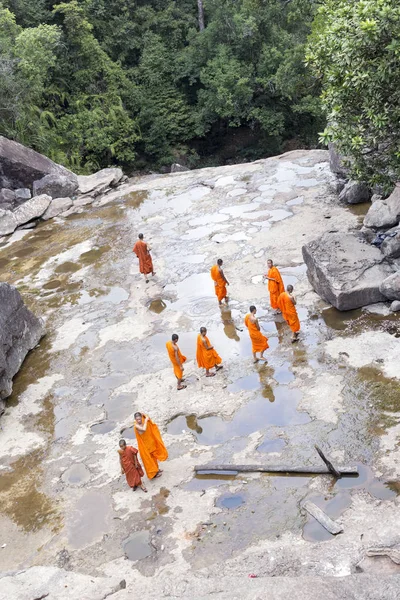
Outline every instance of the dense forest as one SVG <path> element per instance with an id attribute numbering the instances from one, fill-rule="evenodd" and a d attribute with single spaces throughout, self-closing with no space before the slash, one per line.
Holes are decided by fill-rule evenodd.
<path id="1" fill-rule="evenodd" d="M 175 161 L 194 167 L 252 160 L 299 147 L 313 147 L 333 141 L 350 160 L 354 176 L 377 184 L 400 178 L 400 10 L 397 0 L 66 0 L 0 0 L 0 133 L 40 151 L 77 172 L 87 172 L 118 163 L 129 172 L 165 168 Z"/>

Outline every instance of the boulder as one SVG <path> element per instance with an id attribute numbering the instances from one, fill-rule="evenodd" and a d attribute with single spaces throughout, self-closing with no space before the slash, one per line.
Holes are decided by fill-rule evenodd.
<path id="1" fill-rule="evenodd" d="M 369 201 L 371 195 L 368 186 L 364 183 L 353 181 L 349 181 L 344 187 L 340 193 L 339 200 L 347 204 L 356 204 L 364 202 Z"/>
<path id="2" fill-rule="evenodd" d="M 170 172 L 172 173 L 189 171 L 190 169 L 178 163 L 175 163 L 171 165 L 171 166 Z"/>
<path id="3" fill-rule="evenodd" d="M 52 199 L 70 197 L 76 195 L 78 188 L 78 177 L 72 173 L 68 176 L 56 173 L 45 176 L 41 179 L 33 182 L 33 196 L 44 194 L 50 195 Z"/>
<path id="4" fill-rule="evenodd" d="M 0 283 L 0 401 L 5 399 L 11 394 L 12 388 L 12 379 L 20 368 L 28 352 L 36 346 L 45 332 L 42 320 L 36 317 L 24 304 L 20 294 L 16 288 L 6 283 Z"/>
<path id="5" fill-rule="evenodd" d="M 329 155 L 329 162 L 331 170 L 335 175 L 342 179 L 348 180 L 349 176 L 349 171 L 348 167 L 344 166 L 343 161 L 343 157 L 341 157 L 337 151 L 334 143 L 328 143 Z"/>
<path id="6" fill-rule="evenodd" d="M 393 259 L 400 257 L 400 228 L 396 227 L 385 232 L 386 237 L 380 246 L 381 252 L 387 257 Z"/>
<path id="7" fill-rule="evenodd" d="M 15 198 L 18 204 L 19 204 L 28 200 L 32 197 L 30 190 L 31 189 L 25 188 L 20 188 L 15 190 Z"/>
<path id="8" fill-rule="evenodd" d="M 302 249 L 304 260 L 307 266 L 307 276 L 314 290 L 326 301 L 341 311 L 349 310 L 376 303 L 387 300 L 379 287 L 383 280 L 393 273 L 392 267 L 384 262 L 384 257 L 379 249 L 365 243 L 362 238 L 350 233 L 325 233 L 324 235 L 306 245 Z"/>
<path id="9" fill-rule="evenodd" d="M 364 225 L 373 229 L 386 229 L 394 226 L 398 224 L 400 220 L 400 186 L 396 185 L 395 189 L 389 197 L 385 200 L 378 200 L 374 201 L 364 219 Z"/>
<path id="10" fill-rule="evenodd" d="M 13 214 L 17 223 L 17 225 L 21 225 L 30 221 L 37 218 L 41 217 L 45 212 L 49 206 L 51 201 L 52 200 L 50 196 L 44 194 L 42 195 L 33 197 L 33 198 L 27 201 L 16 209 Z"/>
<path id="11" fill-rule="evenodd" d="M 123 177 L 123 171 L 119 168 L 106 168 L 88 176 L 78 176 L 79 192 L 81 194 L 90 194 L 95 197 L 105 192 L 110 187 L 114 187 L 120 182 Z"/>
<path id="12" fill-rule="evenodd" d="M 14 204 L 15 196 L 15 192 L 12 190 L 5 188 L 4 188 L 0 190 L 0 206 L 4 207 L 3 206 L 4 204 L 13 206 Z"/>
<path id="13" fill-rule="evenodd" d="M 93 203 L 94 202 L 94 198 L 91 196 L 83 196 L 73 202 L 75 203 L 73 203 L 75 207 L 82 207 Z"/>
<path id="14" fill-rule="evenodd" d="M 383 196 L 379 194 L 373 194 L 371 198 L 371 203 L 373 203 L 379 200 L 383 200 Z"/>
<path id="15" fill-rule="evenodd" d="M 398 272 L 393 273 L 383 280 L 380 284 L 380 291 L 384 296 L 390 300 L 400 300 L 400 271 L 396 271 Z"/>
<path id="16" fill-rule="evenodd" d="M 396 300 L 394 301 L 393 301 L 390 307 L 390 311 L 393 313 L 398 312 L 400 311 L 400 301 Z"/>
<path id="17" fill-rule="evenodd" d="M 363 226 L 362 225 L 360 232 L 363 236 L 366 241 L 370 244 L 373 242 L 376 237 L 377 233 L 373 229 Z"/>
<path id="18" fill-rule="evenodd" d="M 67 169 L 55 163 L 48 158 L 35 151 L 7 138 L 0 136 L 0 186 L 12 189 L 23 188 L 32 188 L 33 182 L 49 174 L 57 174 L 64 175 L 68 177 L 75 175 Z"/>
<path id="19" fill-rule="evenodd" d="M 71 198 L 68 197 L 64 198 L 58 198 L 51 200 L 50 204 L 42 216 L 42 220 L 47 220 L 55 217 L 68 210 L 72 206 L 73 202 Z"/>
<path id="20" fill-rule="evenodd" d="M 0 209 L 0 236 L 8 235 L 14 232 L 18 225 L 15 217 L 13 212 L 9 210 Z"/>

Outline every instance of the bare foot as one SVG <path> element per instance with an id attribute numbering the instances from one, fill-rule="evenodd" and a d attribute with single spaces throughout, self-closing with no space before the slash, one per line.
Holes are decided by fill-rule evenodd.
<path id="1" fill-rule="evenodd" d="M 209 373 L 205 375 L 207 376 L 205 377 L 211 377 L 215 376 L 215 373 Z"/>
<path id="2" fill-rule="evenodd" d="M 177 387 L 177 390 L 181 390 L 187 388 L 187 385 L 181 385 Z"/>
<path id="3" fill-rule="evenodd" d="M 299 341 L 299 339 L 300 338 L 296 337 L 291 339 L 291 343 L 295 343 Z"/>
<path id="4" fill-rule="evenodd" d="M 218 371 L 222 369 L 223 369 L 223 365 L 218 366 L 214 367 L 216 368 L 216 371 Z"/>
<path id="5" fill-rule="evenodd" d="M 254 363 L 258 363 L 260 359 L 256 358 L 254 359 Z"/>
<path id="6" fill-rule="evenodd" d="M 142 490 L 146 493 L 148 492 L 146 491 L 148 491 L 146 487 L 142 484 L 141 486 L 140 486 Z"/>
<path id="7" fill-rule="evenodd" d="M 154 478 L 158 478 L 162 476 L 162 471 L 158 471 L 158 472 L 155 476 Z"/>

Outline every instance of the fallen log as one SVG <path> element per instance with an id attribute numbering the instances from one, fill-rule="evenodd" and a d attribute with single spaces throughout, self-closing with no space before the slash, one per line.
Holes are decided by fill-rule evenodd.
<path id="1" fill-rule="evenodd" d="M 216 471 L 239 472 L 256 472 L 296 474 L 331 474 L 331 471 L 326 467 L 322 466 L 305 466 L 259 465 L 202 465 L 194 466 L 195 472 L 212 472 Z M 338 470 L 341 475 L 350 476 L 354 476 L 358 475 L 358 469 L 355 465 L 354 467 L 339 467 Z"/>
<path id="2" fill-rule="evenodd" d="M 315 448 L 321 458 L 326 465 L 330 472 L 337 478 L 341 478 L 341 474 L 340 473 L 332 464 L 327 458 L 322 451 L 316 444 Z"/>
<path id="3" fill-rule="evenodd" d="M 313 503 L 309 501 L 307 501 L 303 504 L 303 508 L 311 515 L 331 534 L 336 535 L 343 532 L 343 527 L 339 524 L 331 519 L 325 512 Z"/>

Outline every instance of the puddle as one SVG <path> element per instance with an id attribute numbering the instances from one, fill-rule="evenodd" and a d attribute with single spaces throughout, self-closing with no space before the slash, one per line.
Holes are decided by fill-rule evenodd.
<path id="1" fill-rule="evenodd" d="M 358 204 L 348 205 L 347 204 L 345 208 L 350 212 L 356 216 L 364 217 L 367 213 L 369 209 L 371 206 L 371 202 L 364 202 Z"/>
<path id="2" fill-rule="evenodd" d="M 158 314 L 159 314 L 167 308 L 167 304 L 163 299 L 159 298 L 157 299 L 152 300 L 148 306 L 149 310 Z"/>
<path id="3" fill-rule="evenodd" d="M 170 494 L 170 491 L 164 487 L 161 487 L 160 491 L 152 497 L 152 507 L 159 515 L 163 515 L 169 513 L 169 507 L 166 502 Z"/>
<path id="4" fill-rule="evenodd" d="M 126 428 L 121 431 L 121 437 L 122 439 L 131 440 L 136 440 L 136 436 L 134 432 L 133 425 Z"/>
<path id="5" fill-rule="evenodd" d="M 286 201 L 286 205 L 291 206 L 295 206 L 303 204 L 304 200 L 305 199 L 302 196 Z"/>
<path id="6" fill-rule="evenodd" d="M 324 309 L 321 313 L 323 319 L 326 325 L 331 328 L 337 330 L 345 330 L 352 321 L 359 319 L 362 315 L 362 309 L 358 309 L 342 312 L 333 307 L 328 309 Z"/>
<path id="7" fill-rule="evenodd" d="M 286 443 L 282 438 L 278 438 L 273 440 L 265 440 L 255 449 L 259 452 L 266 453 L 278 453 L 282 451 L 286 445 Z"/>
<path id="8" fill-rule="evenodd" d="M 230 219 L 229 215 L 222 214 L 218 213 L 210 213 L 190 220 L 189 223 L 190 226 L 195 227 L 224 222 Z"/>
<path id="9" fill-rule="evenodd" d="M 216 502 L 216 506 L 220 508 L 235 509 L 241 507 L 245 502 L 243 496 L 236 494 L 232 494 L 226 493 L 219 497 Z"/>
<path id="10" fill-rule="evenodd" d="M 112 431 L 116 428 L 116 423 L 111 421 L 104 421 L 101 423 L 97 423 L 99 424 L 92 425 L 90 429 L 93 434 L 104 434 L 108 433 Z"/>
<path id="11" fill-rule="evenodd" d="M 123 196 L 123 200 L 125 204 L 131 208 L 135 209 L 140 207 L 143 202 L 148 198 L 148 192 L 146 191 L 133 191 Z"/>
<path id="12" fill-rule="evenodd" d="M 109 531 L 113 524 L 111 516 L 111 500 L 106 493 L 97 491 L 88 491 L 82 495 L 76 503 L 70 517 L 68 538 L 71 549 L 80 549 L 96 541 L 100 541 L 103 535 Z"/>
<path id="13" fill-rule="evenodd" d="M 197 491 L 215 487 L 231 482 L 240 480 L 237 475 L 231 472 L 211 472 L 209 473 L 205 472 L 197 473 L 193 478 L 193 479 L 186 484 L 185 489 L 191 491 Z"/>
<path id="14" fill-rule="evenodd" d="M 334 490 L 357 490 L 361 489 L 365 490 L 375 498 L 382 500 L 392 500 L 397 497 L 397 492 L 392 489 L 389 484 L 376 478 L 370 468 L 363 464 L 358 464 L 359 477 L 344 477 L 340 479 L 335 483 Z"/>
<path id="15" fill-rule="evenodd" d="M 71 466 L 62 474 L 61 478 L 63 482 L 69 485 L 78 485 L 86 483 L 90 478 L 90 472 L 88 468 L 82 463 L 78 463 Z"/>
<path id="16" fill-rule="evenodd" d="M 111 250 L 111 246 L 105 245 L 100 247 L 96 247 L 88 251 L 83 253 L 80 257 L 80 261 L 83 265 L 87 266 L 88 265 L 92 265 L 98 263 L 101 257 L 105 254 Z"/>
<path id="17" fill-rule="evenodd" d="M 130 537 L 125 540 L 123 544 L 124 552 L 126 556 L 129 560 L 134 561 L 140 560 L 148 557 L 152 554 L 153 550 L 150 544 L 150 531 L 144 530 L 133 533 Z"/>
<path id="18" fill-rule="evenodd" d="M 339 493 L 331 499 L 326 499 L 322 496 L 318 496 L 307 498 L 310 500 L 327 514 L 331 519 L 340 521 L 339 517 L 351 504 L 351 495 L 348 493 Z M 303 530 L 303 538 L 308 541 L 314 542 L 329 541 L 336 537 L 330 533 L 313 517 L 306 512 L 308 518 Z"/>
<path id="19" fill-rule="evenodd" d="M 223 214 L 227 214 L 234 218 L 239 217 L 246 213 L 259 209 L 260 204 L 256 202 L 249 204 L 240 204 L 226 207 L 222 208 L 219 212 Z"/>
<path id="20" fill-rule="evenodd" d="M 62 280 L 52 280 L 47 283 L 45 283 L 42 287 L 47 290 L 53 290 L 58 288 L 63 285 L 64 282 L 60 281 Z"/>
<path id="21" fill-rule="evenodd" d="M 108 399 L 104 402 L 104 406 L 106 410 L 108 419 L 115 422 L 122 421 L 128 418 L 132 414 L 133 410 L 133 402 L 134 398 L 131 394 L 125 393 L 127 394 L 121 394 Z"/>
<path id="22" fill-rule="evenodd" d="M 68 261 L 66 262 L 61 264 L 56 267 L 54 272 L 57 273 L 70 273 L 75 272 L 82 268 L 83 267 L 79 264 Z"/>

